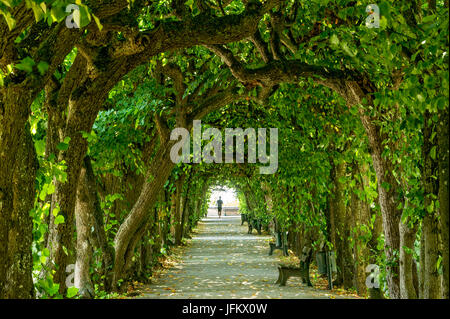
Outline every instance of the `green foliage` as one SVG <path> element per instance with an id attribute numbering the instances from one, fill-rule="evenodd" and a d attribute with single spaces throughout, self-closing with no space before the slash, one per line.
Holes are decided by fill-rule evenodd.
<path id="1" fill-rule="evenodd" d="M 398 265 L 398 251 L 390 261 L 384 254 L 384 237 L 374 238 L 375 216 L 380 210 L 377 200 L 379 190 L 366 131 L 359 118 L 364 111 L 377 127 L 382 144 L 382 155 L 394 177 L 394 183 L 383 182 L 380 186 L 387 191 L 395 193 L 402 222 L 417 226 L 425 215 L 436 213 L 440 202 L 423 189 L 423 169 L 428 159 L 439 159 L 436 128 L 440 111 L 448 109 L 449 89 L 448 11 L 439 0 L 435 13 L 424 3 L 419 14 L 414 14 L 413 1 L 377 1 L 381 13 L 380 28 L 367 28 L 364 23 L 368 1 L 312 1 L 286 1 L 285 5 L 273 9 L 271 14 L 291 19 L 290 23 L 279 33 L 294 44 L 280 46 L 282 57 L 269 63 L 280 65 L 287 59 L 310 66 L 354 74 L 368 92 L 360 104 L 349 106 L 337 92 L 318 84 L 317 77 L 301 77 L 290 83 L 280 83 L 261 105 L 253 101 L 266 83 L 238 83 L 221 59 L 202 45 L 176 51 L 182 44 L 173 45 L 174 50 L 150 58 L 123 77 L 110 92 L 91 130 L 80 132 L 86 141 L 99 189 L 100 207 L 109 246 L 113 246 L 114 237 L 133 205 L 142 183 L 131 181 L 144 178 L 155 153 L 162 145 L 154 122 L 155 114 L 166 118 L 169 130 L 180 124 L 174 114 L 179 111 L 175 105 L 175 80 L 168 76 L 163 85 L 155 75 L 158 67 L 174 64 L 184 73 L 182 99 L 195 95 L 198 100 L 187 108 L 195 108 L 209 90 L 216 86 L 222 90 L 235 84 L 241 99 L 209 114 L 201 119 L 205 127 L 215 127 L 223 132 L 226 127 L 259 128 L 279 128 L 279 162 L 276 174 L 264 176 L 257 173 L 261 163 L 240 165 L 178 164 L 165 183 L 154 211 L 149 212 L 155 228 L 143 240 L 156 250 L 155 256 L 168 255 L 173 238 L 169 230 L 174 223 L 170 197 L 176 192 L 176 181 L 183 176 L 187 181 L 182 190 L 190 214 L 187 224 L 192 228 L 207 212 L 211 187 L 226 185 L 236 189 L 240 203 L 240 212 L 259 219 L 266 225 L 275 220 L 284 231 L 302 231 L 316 234 L 312 246 L 323 240 L 331 247 L 327 217 L 331 195 L 337 185 L 343 186 L 345 208 L 349 207 L 352 197 L 370 206 L 371 219 L 353 226 L 349 237 L 344 239 L 351 247 L 377 240 L 378 248 L 371 253 L 382 270 L 381 276 L 384 289 L 387 267 Z M 50 273 L 46 279 L 38 277 L 50 256 L 45 244 L 50 217 L 57 225 L 66 222 L 57 202 L 52 204 L 50 197 L 55 193 L 55 181 L 67 182 L 67 163 L 59 157 L 72 147 L 70 136 L 57 143 L 54 151 L 48 147 L 49 119 L 44 101 L 47 97 L 41 91 L 31 106 L 29 122 L 39 166 L 36 177 L 35 202 L 30 214 L 33 221 L 33 274 L 37 289 L 43 298 L 61 298 Z M 51 68 L 54 83 L 61 86 L 79 52 L 74 47 L 55 71 L 47 62 L 32 57 L 42 46 L 26 51 L 26 41 L 40 41 L 29 38 L 31 27 L 15 30 L 20 23 L 12 13 L 22 0 L 0 0 L 0 13 L 9 29 L 14 32 L 14 62 L 0 69 L 0 86 L 8 85 L 13 80 L 43 79 Z M 176 22 L 170 1 L 160 0 L 135 8 L 132 0 L 126 14 L 135 17 L 117 29 L 149 30 L 155 31 L 162 22 Z M 64 20 L 70 13 L 65 10 L 71 0 L 25 0 L 26 4 L 43 34 Z M 267 66 L 251 41 L 237 41 L 226 46 L 249 71 Z M 232 1 L 222 11 L 215 7 L 202 14 L 197 1 L 187 0 L 184 4 L 190 19 L 242 13 L 248 2 Z M 90 9 L 88 1 L 75 0 L 80 9 L 82 39 L 90 38 L 92 30 L 86 27 L 93 22 L 102 31 L 102 22 Z M 91 267 L 97 298 L 113 297 L 103 291 L 104 274 L 96 276 L 101 264 L 101 249 L 96 249 Z M 265 14 L 258 26 L 262 39 L 274 49 L 270 14 Z M 125 31 L 107 31 L 111 40 L 104 48 L 129 40 Z M 336 165 L 346 164 L 344 175 L 337 178 L 332 177 Z M 403 248 L 418 260 L 419 240 L 413 249 Z M 423 131 L 425 124 L 431 127 L 431 137 L 425 141 Z M 76 297 L 77 289 L 68 289 L 66 298 Z M 367 171 L 356 173 L 350 167 L 366 167 Z M 173 24 L 167 23 L 161 30 L 170 33 Z M 424 155 L 423 144 L 432 142 L 431 148 Z M 56 114 L 66 121 L 68 109 Z M 107 182 L 121 184 L 112 191 Z M 296 3 L 301 13 L 292 17 Z M 442 257 L 435 267 L 442 272 Z"/>

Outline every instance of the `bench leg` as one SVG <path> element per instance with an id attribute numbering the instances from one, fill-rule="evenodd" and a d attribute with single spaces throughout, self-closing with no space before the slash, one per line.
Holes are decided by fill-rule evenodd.
<path id="1" fill-rule="evenodd" d="M 306 284 L 306 285 L 310 287 L 314 286 L 311 284 L 310 278 L 309 267 L 309 263 L 307 263 L 301 262 L 301 279 L 302 283 Z"/>
<path id="2" fill-rule="evenodd" d="M 288 255 L 288 250 L 286 245 L 283 245 L 282 248 L 283 254 L 284 256 L 288 256 L 289 254 Z"/>
<path id="3" fill-rule="evenodd" d="M 271 256 L 273 254 L 274 246 L 272 243 L 269 243 L 270 247 L 269 256 Z"/>
<path id="4" fill-rule="evenodd" d="M 276 280 L 275 284 L 280 284 L 281 282 L 282 272 L 280 268 L 278 268 L 279 274 L 277 281 Z"/>
<path id="5" fill-rule="evenodd" d="M 311 287 L 313 286 L 310 280 L 310 273 L 309 269 L 310 265 L 308 262 L 306 265 L 306 270 L 305 270 L 306 272 L 307 286 Z"/>
<path id="6" fill-rule="evenodd" d="M 285 286 L 287 281 L 289 277 L 289 275 L 287 273 L 283 272 L 282 271 L 282 276 L 280 284 L 280 286 Z"/>
<path id="7" fill-rule="evenodd" d="M 261 222 L 257 221 L 256 223 L 256 227 L 255 227 L 259 236 L 260 235 L 262 234 L 262 227 Z"/>

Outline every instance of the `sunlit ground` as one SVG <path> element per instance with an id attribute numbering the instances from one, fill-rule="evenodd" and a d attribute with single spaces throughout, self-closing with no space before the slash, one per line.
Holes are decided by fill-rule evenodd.
<path id="1" fill-rule="evenodd" d="M 268 255 L 270 235 L 247 234 L 247 225 L 241 226 L 240 218 L 235 216 L 225 216 L 220 219 L 207 217 L 200 222 L 196 233 L 183 255 L 182 259 L 160 276 L 152 279 L 152 284 L 141 287 L 139 298 L 183 298 L 187 299 L 228 298 L 234 299 L 275 298 L 318 298 L 322 299 L 349 298 L 353 296 L 341 296 L 334 291 L 318 289 L 318 281 L 314 276 L 310 277 L 315 287 L 308 287 L 297 277 L 290 278 L 284 288 L 274 283 L 278 277 L 278 267 L 281 253 L 277 250 L 272 256 Z"/>

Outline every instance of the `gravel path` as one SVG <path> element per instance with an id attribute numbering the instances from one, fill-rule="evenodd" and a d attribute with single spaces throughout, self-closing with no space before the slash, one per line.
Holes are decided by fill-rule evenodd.
<path id="1" fill-rule="evenodd" d="M 153 283 L 145 287 L 143 296 L 138 298 L 200 298 L 204 299 L 213 298 L 217 299 L 226 298 L 291 298 L 295 299 L 306 298 L 343 298 L 343 297 L 303 285 L 299 278 L 294 277 L 289 279 L 285 287 L 274 284 L 278 276 L 277 266 L 279 261 L 278 257 L 280 252 L 276 251 L 273 256 L 268 256 L 268 242 L 271 236 L 264 236 L 253 234 L 247 234 L 247 226 L 240 226 L 240 217 L 227 216 L 220 219 L 216 217 L 208 217 L 199 222 L 198 233 L 194 238 L 182 257 L 182 262 L 170 269 Z"/>

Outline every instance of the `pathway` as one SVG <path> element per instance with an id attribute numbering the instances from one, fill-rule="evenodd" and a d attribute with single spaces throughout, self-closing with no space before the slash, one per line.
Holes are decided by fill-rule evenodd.
<path id="1" fill-rule="evenodd" d="M 198 232 L 185 252 L 182 261 L 145 288 L 143 298 L 213 298 L 217 299 L 228 298 L 344 298 L 323 290 L 319 290 L 303 285 L 299 278 L 290 278 L 284 287 L 274 284 L 278 276 L 277 266 L 279 261 L 277 250 L 272 256 L 268 256 L 268 242 L 271 236 L 264 236 L 253 234 L 247 234 L 247 226 L 241 226 L 240 217 L 226 216 L 220 219 L 210 215 L 199 223 Z"/>

